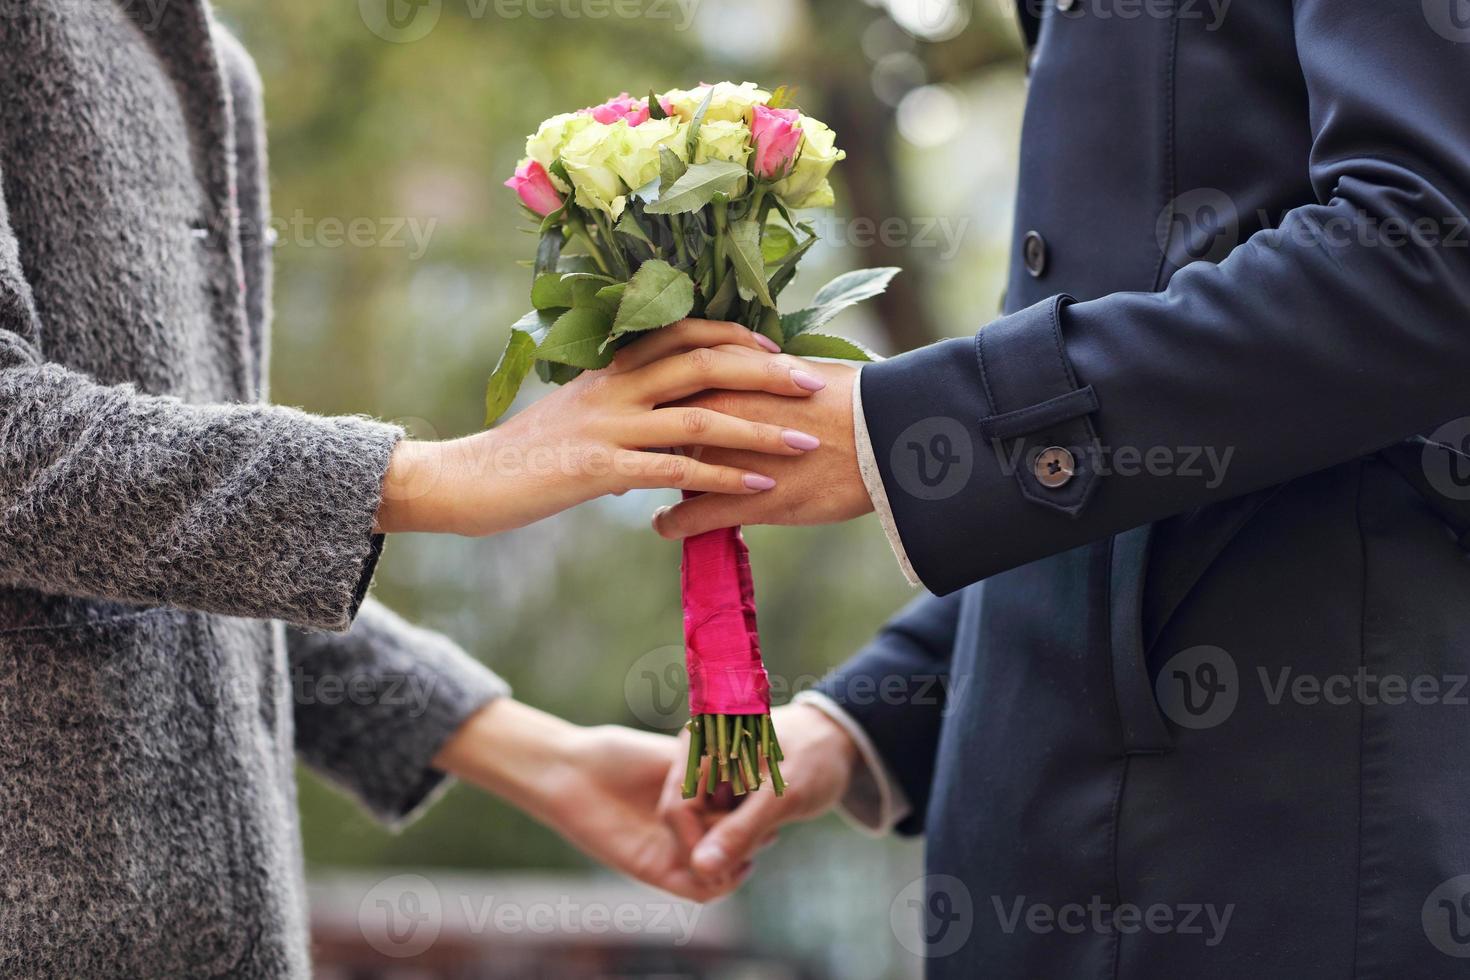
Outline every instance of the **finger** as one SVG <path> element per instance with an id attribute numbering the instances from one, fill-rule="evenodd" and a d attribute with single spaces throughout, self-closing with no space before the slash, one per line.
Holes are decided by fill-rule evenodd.
<path id="1" fill-rule="evenodd" d="M 740 881 L 734 878 L 718 881 L 706 880 L 688 869 L 676 869 L 659 878 L 648 883 L 680 898 L 702 904 L 715 901 L 728 895 L 739 886 Z"/>
<path id="2" fill-rule="evenodd" d="M 771 794 L 746 802 L 708 832 L 705 837 L 694 849 L 691 862 L 695 871 L 703 877 L 710 878 L 734 873 L 744 864 L 752 859 L 761 841 L 778 826 L 782 810 L 777 797 Z"/>
<path id="3" fill-rule="evenodd" d="M 667 800 L 661 808 L 661 815 L 665 823 L 673 832 L 679 843 L 681 850 L 681 857 L 687 858 L 706 833 L 703 797 L 684 801 L 681 790 L 676 798 Z"/>
<path id="4" fill-rule="evenodd" d="M 772 489 L 777 484 L 770 477 L 743 469 L 704 463 L 687 456 L 668 453 L 624 451 L 617 458 L 618 474 L 624 484 L 631 488 L 671 488 L 703 493 L 747 496 Z"/>
<path id="5" fill-rule="evenodd" d="M 644 447 L 705 446 L 787 456 L 796 456 L 820 447 L 820 441 L 807 433 L 770 424 L 752 422 L 722 414 L 705 408 L 685 407 L 657 409 L 646 419 L 638 422 L 638 440 Z"/>
<path id="6" fill-rule="evenodd" d="M 671 540 L 684 539 L 710 530 L 747 524 L 765 523 L 758 514 L 752 513 L 752 501 L 743 501 L 728 495 L 713 494 L 688 499 L 677 504 L 659 509 L 653 516 L 653 528 L 661 537 Z"/>
<path id="7" fill-rule="evenodd" d="M 723 351 L 701 348 L 657 361 L 633 372 L 632 376 L 645 399 L 654 404 L 662 404 L 710 389 L 765 392 L 792 397 L 806 397 L 825 387 L 826 382 L 812 372 L 790 366 L 791 362 L 777 355 L 754 357 Z"/>
<path id="8" fill-rule="evenodd" d="M 687 800 L 682 797 L 689 735 L 687 731 L 680 736 L 684 751 L 668 772 L 661 794 L 658 806 L 659 817 L 673 833 L 679 849 L 679 863 L 687 865 L 691 851 L 705 833 L 703 813 L 707 808 L 701 779 L 700 795 Z"/>
<path id="9" fill-rule="evenodd" d="M 776 343 L 736 322 L 687 319 L 653 332 L 618 351 L 611 366 L 618 371 L 631 371 L 672 355 L 696 348 L 711 348 L 726 345 L 733 350 L 775 353 L 780 351 Z"/>

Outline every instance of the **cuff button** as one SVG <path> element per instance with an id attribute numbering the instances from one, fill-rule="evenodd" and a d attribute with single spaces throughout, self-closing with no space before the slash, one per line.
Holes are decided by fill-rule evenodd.
<path id="1" fill-rule="evenodd" d="M 1028 274 L 1035 278 L 1040 278 L 1046 271 L 1048 264 L 1048 247 L 1046 241 L 1040 233 L 1034 230 L 1028 232 L 1024 237 L 1022 245 L 1022 258 Z"/>
<path id="2" fill-rule="evenodd" d="M 1042 450 L 1036 458 L 1033 469 L 1035 477 L 1042 486 L 1051 489 L 1061 488 L 1069 482 L 1075 474 L 1075 458 L 1067 448 L 1054 446 Z"/>

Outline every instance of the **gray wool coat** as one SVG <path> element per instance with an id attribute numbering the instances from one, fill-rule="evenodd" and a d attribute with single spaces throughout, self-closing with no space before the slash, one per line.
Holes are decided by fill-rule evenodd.
<path id="1" fill-rule="evenodd" d="M 205 0 L 31 0 L 0 15 L 0 653 L 0 977 L 298 977 L 309 973 L 293 763 L 299 757 L 351 792 L 388 823 L 404 822 L 443 782 L 429 761 L 450 732 L 505 687 L 445 638 L 410 626 L 364 596 L 382 543 L 371 531 L 396 428 L 359 418 L 321 418 L 265 403 L 269 311 L 268 204 L 258 79 L 244 51 L 215 24 Z"/>

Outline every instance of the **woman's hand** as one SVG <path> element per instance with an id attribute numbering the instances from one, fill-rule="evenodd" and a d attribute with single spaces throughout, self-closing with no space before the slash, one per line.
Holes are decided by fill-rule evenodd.
<path id="1" fill-rule="evenodd" d="M 738 799 L 723 785 L 711 798 L 701 784 L 697 797 L 687 800 L 682 795 L 688 736 L 685 732 L 675 763 L 668 769 L 659 808 L 667 825 L 676 835 L 698 882 L 718 895 L 729 893 L 747 876 L 757 853 L 774 842 L 780 828 L 791 823 L 816 819 L 835 808 L 848 790 L 860 761 L 856 744 L 839 725 L 814 706 L 798 703 L 776 708 L 771 714 L 785 755 L 780 764 L 788 786 L 780 798 L 768 786 Z"/>
<path id="2" fill-rule="evenodd" d="M 752 495 L 772 489 L 776 482 L 756 469 L 762 456 L 796 456 L 818 447 L 819 440 L 803 432 L 735 418 L 696 406 L 673 407 L 669 404 L 707 390 L 750 391 L 804 400 L 826 383 L 799 361 L 772 352 L 775 344 L 735 323 L 688 321 L 659 331 L 620 351 L 609 368 L 581 375 L 491 431 L 445 443 L 402 442 L 392 457 L 378 517 L 379 531 L 428 531 L 483 536 L 523 526 L 599 496 L 641 488 L 674 488 L 731 495 Z M 715 447 L 752 453 L 750 468 L 709 464 L 692 455 L 652 451 L 672 447 Z"/>
<path id="3" fill-rule="evenodd" d="M 559 834 L 592 858 L 645 883 L 692 901 L 708 901 L 733 889 L 748 871 L 748 865 L 725 875 L 695 875 L 688 866 L 688 852 L 657 812 L 661 788 L 679 747 L 675 739 L 613 726 L 582 728 L 504 697 L 470 718 L 435 757 L 434 765 L 507 800 Z"/>

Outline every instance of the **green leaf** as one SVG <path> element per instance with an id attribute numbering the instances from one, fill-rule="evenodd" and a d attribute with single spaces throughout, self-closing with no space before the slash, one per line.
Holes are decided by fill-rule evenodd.
<path id="1" fill-rule="evenodd" d="M 571 287 L 573 308 L 595 308 L 603 310 L 610 319 L 615 314 L 618 302 L 602 295 L 608 287 L 620 284 L 605 276 L 584 274 L 572 274 L 568 277 Z"/>
<path id="2" fill-rule="evenodd" d="M 730 258 L 737 275 L 742 294 L 747 298 L 754 295 L 767 307 L 775 307 L 776 303 L 769 292 L 761 250 L 761 228 L 755 219 L 747 219 L 733 224 L 729 230 Z"/>
<path id="3" fill-rule="evenodd" d="M 608 366 L 613 355 L 600 349 L 612 326 L 611 317 L 600 307 L 583 307 L 570 310 L 558 318 L 536 351 L 537 358 L 585 369 L 597 369 Z"/>
<path id="4" fill-rule="evenodd" d="M 785 336 L 781 321 L 781 317 L 777 310 L 770 308 L 763 308 L 757 327 L 757 331 L 784 347 Z"/>
<path id="5" fill-rule="evenodd" d="M 655 259 L 646 262 L 640 267 L 628 284 L 613 325 L 614 335 L 659 328 L 675 322 L 687 316 L 692 308 L 694 300 L 694 285 L 689 276 L 661 260 Z"/>
<path id="6" fill-rule="evenodd" d="M 767 103 L 768 107 L 773 109 L 790 108 L 797 89 L 786 85 L 782 85 L 775 89 Z"/>
<path id="7" fill-rule="evenodd" d="M 788 338 L 801 334 L 827 323 L 844 310 L 864 300 L 880 295 L 900 269 L 892 267 L 851 271 L 832 280 L 816 294 L 811 307 L 783 316 L 783 326 Z"/>
<path id="8" fill-rule="evenodd" d="M 769 223 L 764 226 L 761 238 L 761 251 L 763 260 L 766 265 L 776 265 L 797 246 L 797 239 L 789 229 L 779 224 Z"/>
<path id="9" fill-rule="evenodd" d="M 598 301 L 610 305 L 614 311 L 618 307 L 627 288 L 628 283 L 615 283 L 604 287 L 596 292 L 595 297 Z"/>
<path id="10" fill-rule="evenodd" d="M 661 174 L 632 192 L 633 197 L 646 203 L 652 203 L 658 201 L 662 184 L 662 178 Z M 624 217 L 631 212 L 625 211 Z"/>
<path id="11" fill-rule="evenodd" d="M 816 243 L 819 239 L 813 236 L 803 241 L 784 256 L 779 265 L 769 277 L 769 288 L 773 297 L 779 297 L 781 293 L 794 278 L 799 261 Z"/>
<path id="12" fill-rule="evenodd" d="M 688 165 L 673 151 L 666 146 L 659 147 L 660 171 L 659 195 L 652 199 L 645 199 L 645 203 L 652 203 L 669 190 L 688 171 Z"/>
<path id="13" fill-rule="evenodd" d="M 561 207 L 543 217 L 539 217 L 538 233 L 544 235 L 554 227 L 560 228 L 568 206 L 565 202 Z"/>
<path id="14" fill-rule="evenodd" d="M 786 342 L 783 348 L 785 352 L 796 356 L 829 358 L 868 362 L 877 359 L 873 353 L 861 345 L 848 339 L 825 334 L 808 332 L 792 337 Z"/>
<path id="15" fill-rule="evenodd" d="M 545 274 L 554 270 L 560 257 L 565 240 L 561 227 L 557 226 L 544 232 L 541 237 L 539 244 L 534 266 L 534 273 L 538 278 Z"/>
<path id="16" fill-rule="evenodd" d="M 722 320 L 727 319 L 730 308 L 737 295 L 737 276 L 727 276 L 719 288 L 706 304 L 704 314 L 707 319 Z"/>
<path id="17" fill-rule="evenodd" d="M 562 274 L 553 272 L 538 275 L 533 284 L 531 295 L 533 305 L 538 311 L 558 308 L 568 308 L 572 305 L 570 284 L 563 284 Z"/>
<path id="18" fill-rule="evenodd" d="M 895 267 L 885 267 L 852 271 L 837 277 L 819 290 L 813 300 L 813 306 L 828 306 L 835 305 L 845 308 L 883 293 L 889 283 L 902 269 Z"/>
<path id="19" fill-rule="evenodd" d="M 531 310 L 510 327 L 513 331 L 518 330 L 529 333 L 538 345 L 548 332 L 554 323 L 566 310 L 562 309 Z"/>
<path id="20" fill-rule="evenodd" d="M 693 165 L 664 192 L 658 201 L 647 206 L 646 211 L 652 214 L 679 214 L 697 211 L 712 202 L 717 194 L 729 194 L 748 174 L 744 166 L 726 161 L 713 160 L 706 163 Z"/>
<path id="21" fill-rule="evenodd" d="M 615 227 L 617 231 L 653 247 L 653 243 L 633 212 L 631 208 L 626 210 Z"/>
<path id="22" fill-rule="evenodd" d="M 592 299 L 600 289 L 615 281 L 604 275 L 582 272 L 559 272 L 541 275 L 534 282 L 531 295 L 533 304 L 538 310 L 545 310 L 590 305 Z"/>
<path id="23" fill-rule="evenodd" d="M 490 427 L 496 423 L 513 402 L 533 364 L 537 344 L 531 334 L 521 329 L 512 329 L 508 344 L 490 378 L 487 386 L 485 426 Z"/>
<path id="24" fill-rule="evenodd" d="M 664 110 L 656 92 L 650 88 L 647 103 L 651 119 L 658 120 L 663 119 L 668 117 L 668 113 Z"/>
<path id="25" fill-rule="evenodd" d="M 556 272 L 566 274 L 601 274 L 601 270 L 589 255 L 570 255 L 562 254 L 557 263 Z"/>
<path id="26" fill-rule="evenodd" d="M 535 365 L 537 376 L 545 383 L 561 385 L 567 384 L 582 373 L 583 369 L 563 364 L 542 360 L 536 360 Z"/>
<path id="27" fill-rule="evenodd" d="M 692 160 L 695 156 L 698 143 L 698 135 L 711 103 L 715 90 L 712 85 L 706 96 L 692 117 L 687 136 L 688 157 Z"/>

